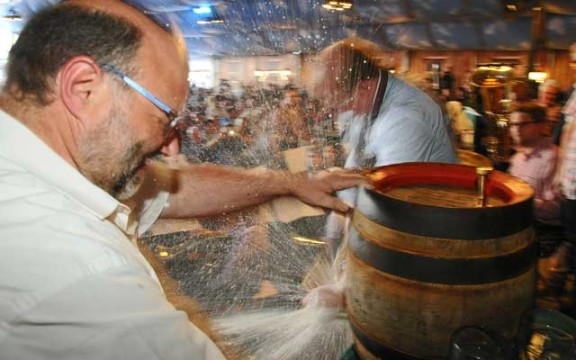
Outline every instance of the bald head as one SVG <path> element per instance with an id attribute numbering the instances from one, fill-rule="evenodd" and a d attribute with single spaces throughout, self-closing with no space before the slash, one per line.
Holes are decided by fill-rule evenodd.
<path id="1" fill-rule="evenodd" d="M 28 22 L 10 52 L 5 90 L 21 97 L 28 98 L 42 105 L 51 103 L 51 86 L 57 73 L 64 64 L 76 56 L 89 56 L 98 64 L 111 64 L 132 75 L 138 71 L 143 57 L 150 61 L 166 61 L 164 56 L 179 62 L 177 68 L 187 76 L 186 59 L 186 50 L 178 34 L 171 33 L 153 21 L 137 9 L 120 1 L 106 0 L 72 0 L 44 10 L 38 14 Z"/>
<path id="2" fill-rule="evenodd" d="M 319 55 L 319 60 L 326 68 L 326 76 L 330 78 L 322 79 L 327 82 L 336 81 L 339 88 L 349 94 L 351 94 L 356 85 L 359 81 L 371 79 L 378 76 L 379 68 L 375 59 L 373 58 L 374 52 L 370 47 L 367 41 L 362 39 L 352 38 L 354 39 L 345 39 L 336 43 L 325 49 Z"/>
<path id="3" fill-rule="evenodd" d="M 381 71 L 375 58 L 377 53 L 375 45 L 366 40 L 358 38 L 348 38 L 340 41 L 326 48 L 319 53 L 317 57 L 317 68 L 315 72 L 315 86 L 313 90 L 313 95 L 318 98 L 323 99 L 325 106 L 341 109 L 339 111 L 345 111 L 350 104 L 356 87 L 361 81 L 382 78 L 385 85 L 386 71 Z"/>
<path id="4" fill-rule="evenodd" d="M 120 1 L 104 0 L 71 0 L 46 9 L 34 16 L 27 24 L 10 52 L 6 84 L 0 99 L 2 109 L 23 123 L 58 154 L 76 168 L 88 179 L 111 194 L 119 194 L 130 182 L 135 181 L 147 158 L 159 152 L 175 152 L 176 138 L 170 135 L 170 124 L 185 104 L 188 92 L 188 68 L 185 45 L 175 28 L 166 28 L 167 22 L 158 23 L 139 10 Z"/>

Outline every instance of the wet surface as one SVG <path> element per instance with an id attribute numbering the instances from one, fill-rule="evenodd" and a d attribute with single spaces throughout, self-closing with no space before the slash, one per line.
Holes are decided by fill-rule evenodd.
<path id="1" fill-rule="evenodd" d="M 263 242 L 255 242 L 247 237 L 251 235 L 244 226 L 240 225 L 233 228 L 228 232 L 206 231 L 207 232 L 183 231 L 160 235 L 145 236 L 141 240 L 165 266 L 168 274 L 178 282 L 185 293 L 200 302 L 206 312 L 222 315 L 222 313 L 267 308 L 299 308 L 301 300 L 307 291 L 301 287 L 301 283 L 314 262 L 324 251 L 323 242 L 315 243 L 297 241 L 293 238 L 308 239 L 319 238 L 318 229 L 322 230 L 323 217 L 301 219 L 289 224 L 273 223 L 265 226 L 268 237 Z"/>

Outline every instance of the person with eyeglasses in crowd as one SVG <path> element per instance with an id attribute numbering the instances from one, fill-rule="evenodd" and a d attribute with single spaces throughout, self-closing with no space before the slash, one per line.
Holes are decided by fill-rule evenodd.
<path id="1" fill-rule="evenodd" d="M 562 254 L 565 250 L 563 245 L 564 233 L 560 216 L 560 206 L 562 197 L 554 182 L 558 159 L 558 148 L 553 142 L 548 131 L 547 116 L 546 108 L 534 102 L 520 103 L 511 111 L 509 123 L 509 131 L 515 152 L 511 157 L 508 172 L 530 184 L 534 191 L 534 199 L 533 203 L 534 213 L 534 228 L 540 250 L 539 254 L 542 264 L 539 276 L 538 289 L 543 296 L 549 295 L 557 297 L 563 294 L 567 272 L 565 268 L 559 267 L 557 252 Z"/>
<path id="2" fill-rule="evenodd" d="M 137 238 L 158 217 L 189 217 L 219 214 L 259 203 L 280 195 L 293 195 L 310 204 L 347 212 L 348 206 L 332 195 L 334 191 L 353 186 L 370 186 L 361 175 L 345 171 L 320 173 L 313 176 L 261 169 L 243 170 L 207 165 L 194 165 L 168 170 L 159 162 L 151 160 L 156 154 L 173 155 L 178 152 L 178 143 L 173 128 L 179 121 L 178 110 L 185 107 L 188 91 L 187 51 L 182 37 L 174 27 L 163 27 L 132 5 L 114 0 L 65 1 L 40 12 L 28 22 L 10 52 L 5 85 L 0 95 L 0 288 L 0 359 L 223 359 L 223 353 L 213 341 L 170 303 L 153 268 L 137 247 Z"/>

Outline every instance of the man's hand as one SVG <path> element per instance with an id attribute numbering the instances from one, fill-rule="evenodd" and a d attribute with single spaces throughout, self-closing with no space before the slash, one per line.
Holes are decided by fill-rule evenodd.
<path id="1" fill-rule="evenodd" d="M 372 189 L 372 185 L 366 177 L 357 171 L 346 170 L 338 168 L 334 168 L 327 170 L 314 173 L 302 172 L 295 174 L 290 180 L 290 194 L 313 206 L 318 206 L 342 212 L 347 212 L 351 207 L 339 199 L 335 196 L 335 192 L 343 189 L 360 186 L 367 188 Z"/>

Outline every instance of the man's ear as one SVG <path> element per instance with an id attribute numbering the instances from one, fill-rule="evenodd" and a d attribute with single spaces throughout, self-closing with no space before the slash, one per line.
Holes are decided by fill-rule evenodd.
<path id="1" fill-rule="evenodd" d="M 105 94 L 109 90 L 105 83 L 102 70 L 89 56 L 76 56 L 62 66 L 58 79 L 59 93 L 62 103 L 65 105 L 69 112 L 79 119 L 84 119 L 86 116 L 94 111 L 102 110 L 100 103 L 110 96 Z"/>

